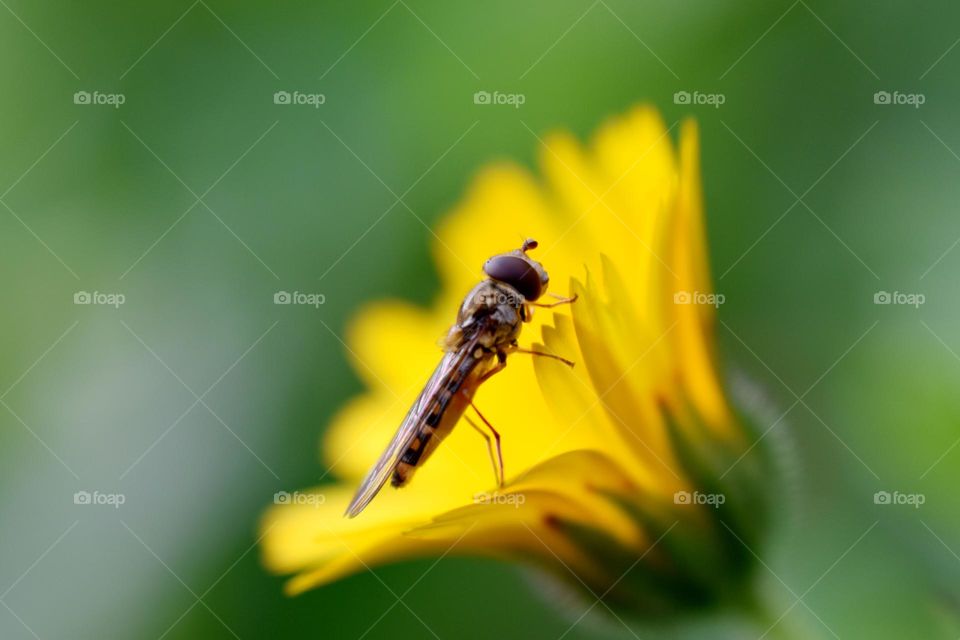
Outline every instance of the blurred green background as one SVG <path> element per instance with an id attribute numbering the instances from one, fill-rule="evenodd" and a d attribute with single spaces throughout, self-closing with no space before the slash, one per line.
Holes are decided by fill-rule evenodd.
<path id="1" fill-rule="evenodd" d="M 580 611 L 558 612 L 515 568 L 488 561 L 446 558 L 417 583 L 432 560 L 387 567 L 364 573 L 292 600 L 281 596 L 281 580 L 262 571 L 254 544 L 257 519 L 275 491 L 313 485 L 323 473 L 315 443 L 330 415 L 359 385 L 338 338 L 359 303 L 392 295 L 426 303 L 437 288 L 428 228 L 458 199 L 475 170 L 493 159 L 511 158 L 532 166 L 539 134 L 564 127 L 584 138 L 604 119 L 642 101 L 657 105 L 669 124 L 691 115 L 700 122 L 711 256 L 717 290 L 726 296 L 718 332 L 726 363 L 766 393 L 775 438 L 791 462 L 791 490 L 781 499 L 782 522 L 762 556 L 761 579 L 774 616 L 807 637 L 957 638 L 960 570 L 959 446 L 960 327 L 958 323 L 960 94 L 960 6 L 949 2 L 627 2 L 623 0 L 453 3 L 412 0 L 353 3 L 106 2 L 60 3 L 0 1 L 0 259 L 3 311 L 0 338 L 0 522 L 0 637 L 7 638 L 418 638 L 561 637 Z M 702 619 L 690 628 L 637 628 L 641 637 L 757 637 L 761 630 Z M 273 305 L 277 290 L 324 293 L 322 308 Z M 624 628 L 587 618 L 567 638 L 626 636 Z M 479 90 L 525 94 L 521 108 L 473 104 Z M 124 494 L 122 507 L 75 505 L 75 491 Z M 924 495 L 922 507 L 873 504 L 877 490 Z M 923 293 L 923 306 L 873 304 L 878 291 Z M 122 307 L 73 304 L 79 291 L 123 294 Z M 322 106 L 273 103 L 277 91 L 325 95 Z M 674 104 L 679 91 L 724 95 L 723 105 Z M 922 106 L 875 103 L 879 91 L 925 97 Z M 123 105 L 98 104 L 96 93 L 123 95 Z"/>

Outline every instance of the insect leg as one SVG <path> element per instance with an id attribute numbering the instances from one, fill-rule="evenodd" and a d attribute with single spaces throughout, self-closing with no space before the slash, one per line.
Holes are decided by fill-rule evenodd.
<path id="1" fill-rule="evenodd" d="M 497 373 L 503 370 L 506 366 L 506 353 L 503 351 L 497 351 L 497 364 L 491 369 L 478 378 L 478 384 L 481 384 Z"/>
<path id="2" fill-rule="evenodd" d="M 572 368 L 576 364 L 572 361 L 557 355 L 544 352 L 521 348 L 519 347 L 512 347 L 511 352 L 552 358 L 560 361 Z"/>
<path id="3" fill-rule="evenodd" d="M 470 417 L 465 415 L 464 418 L 468 424 L 476 430 L 486 441 L 492 467 L 494 471 L 495 478 L 500 486 L 503 485 L 500 467 L 499 468 L 494 454 L 493 443 L 489 435 L 480 428 Z"/>
<path id="4" fill-rule="evenodd" d="M 571 297 L 565 297 L 553 294 L 547 294 L 559 300 L 557 302 L 549 303 L 540 303 L 527 301 L 526 304 L 537 307 L 544 308 L 550 308 L 565 304 L 571 304 L 578 299 L 578 294 Z"/>
<path id="5" fill-rule="evenodd" d="M 500 434 L 485 417 L 479 410 L 473 401 L 471 397 L 464 393 L 470 405 L 481 420 L 492 433 L 496 442 L 497 455 L 499 462 L 499 484 L 502 488 L 504 484 L 505 474 L 505 470 L 502 453 Z"/>

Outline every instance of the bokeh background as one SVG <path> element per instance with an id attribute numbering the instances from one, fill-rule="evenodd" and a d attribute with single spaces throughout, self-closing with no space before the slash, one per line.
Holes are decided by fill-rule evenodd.
<path id="1" fill-rule="evenodd" d="M 438 285 L 430 259 L 431 225 L 453 205 L 480 165 L 503 157 L 534 166 L 538 134 L 564 127 L 584 138 L 604 119 L 642 101 L 659 106 L 668 125 L 692 115 L 701 126 L 711 260 L 718 291 L 725 295 L 718 335 L 727 367 L 764 388 L 791 462 L 792 485 L 759 575 L 776 616 L 808 637 L 957 638 L 960 573 L 960 445 L 960 329 L 957 291 L 960 183 L 960 6 L 950 2 L 627 2 L 623 0 L 455 3 L 422 1 L 241 3 L 212 0 L 137 3 L 1 1 L 0 5 L 0 299 L 0 523 L 0 638 L 358 638 L 621 637 L 627 631 L 591 618 L 569 629 L 579 611 L 557 611 L 515 568 L 490 561 L 446 558 L 420 580 L 432 560 L 385 567 L 290 600 L 281 595 L 281 580 L 262 571 L 255 546 L 257 519 L 276 491 L 312 485 L 324 474 L 316 446 L 327 419 L 359 385 L 339 338 L 358 304 L 389 295 L 427 303 Z M 700 619 L 688 627 L 637 628 L 640 637 L 747 637 L 735 625 Z M 320 307 L 273 305 L 278 290 L 323 293 Z M 520 107 L 474 104 L 477 90 L 524 94 Z M 121 507 L 73 504 L 78 490 L 125 496 Z M 921 507 L 874 504 L 877 490 L 924 496 Z M 73 303 L 81 291 L 124 295 L 120 308 Z M 276 91 L 324 95 L 322 106 L 274 104 Z M 920 307 L 873 303 L 879 291 L 925 295 Z M 723 105 L 675 103 L 680 92 L 723 95 Z M 923 97 L 923 105 L 876 103 L 880 91 Z"/>

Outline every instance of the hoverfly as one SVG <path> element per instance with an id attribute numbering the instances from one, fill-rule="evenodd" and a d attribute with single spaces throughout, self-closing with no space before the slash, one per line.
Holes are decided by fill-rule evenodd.
<path id="1" fill-rule="evenodd" d="M 557 359 L 572 367 L 573 362 L 552 354 L 520 348 L 517 341 L 523 323 L 532 320 L 532 307 L 550 307 L 575 302 L 576 296 L 569 298 L 555 296 L 557 302 L 545 304 L 535 302 L 546 292 L 549 278 L 542 265 L 528 256 L 526 252 L 537 247 L 537 241 L 528 238 L 519 249 L 492 257 L 482 267 L 487 277 L 468 293 L 460 307 L 455 324 L 449 330 L 442 343 L 444 356 L 410 409 L 384 452 L 365 477 L 345 513 L 350 518 L 357 516 L 373 499 L 390 478 L 393 487 L 401 487 L 409 482 L 417 466 L 423 464 L 445 436 L 449 434 L 470 405 L 493 436 L 496 448 L 496 462 L 490 437 L 468 418 L 468 422 L 485 437 L 499 486 L 504 482 L 503 459 L 500 443 L 500 435 L 474 404 L 473 397 L 479 385 L 506 367 L 507 353 L 521 353 Z"/>

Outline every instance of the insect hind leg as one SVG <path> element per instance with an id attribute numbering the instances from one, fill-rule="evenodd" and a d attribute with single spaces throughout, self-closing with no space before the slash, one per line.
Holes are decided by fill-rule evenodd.
<path id="1" fill-rule="evenodd" d="M 506 353 L 502 350 L 498 350 L 496 354 L 497 360 L 496 365 L 480 377 L 477 384 L 481 384 L 490 378 L 503 370 L 506 366 L 507 360 Z"/>
<path id="2" fill-rule="evenodd" d="M 494 444 L 489 435 L 468 416 L 465 415 L 464 418 L 469 425 L 481 435 L 486 441 L 491 464 L 494 472 L 495 478 L 499 486 L 503 487 L 502 468 L 498 463 L 494 451 Z M 499 453 L 499 439 L 496 446 Z"/>
<path id="3" fill-rule="evenodd" d="M 505 483 L 505 470 L 501 445 L 501 437 L 499 433 L 478 409 L 470 397 L 464 394 L 472 408 L 480 419 L 493 435 L 495 443 L 497 458 L 497 462 L 494 461 L 493 452 L 489 435 L 485 434 L 468 416 L 464 416 L 469 424 L 483 436 L 487 442 L 491 460 L 498 483 L 498 487 L 503 487 Z"/>

